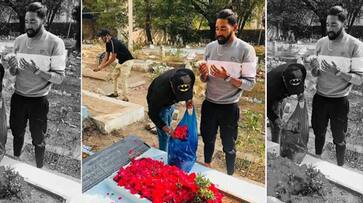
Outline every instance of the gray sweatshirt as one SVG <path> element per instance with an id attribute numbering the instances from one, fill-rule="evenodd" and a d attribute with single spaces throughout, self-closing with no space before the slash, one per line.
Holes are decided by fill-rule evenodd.
<path id="1" fill-rule="evenodd" d="M 18 60 L 23 58 L 30 63 L 32 59 L 40 69 L 40 70 L 51 73 L 49 81 L 46 80 L 25 69 L 19 68 L 16 75 L 15 90 L 16 93 L 26 97 L 39 97 L 47 95 L 49 92 L 53 83 L 60 84 L 65 76 L 66 56 L 66 52 L 65 45 L 62 39 L 45 30 L 39 39 L 35 39 L 29 38 L 25 33 L 16 38 L 14 44 L 14 51 Z"/>
<path id="2" fill-rule="evenodd" d="M 240 39 L 236 38 L 231 44 L 224 45 L 220 45 L 217 41 L 213 41 L 206 46 L 205 57 L 205 61 L 217 61 L 236 64 L 239 64 L 237 72 L 242 72 L 243 63 L 254 63 L 256 60 L 256 54 L 254 48 L 249 44 L 245 42 Z M 244 90 L 250 91 L 254 86 L 256 82 L 255 80 L 255 76 L 249 77 L 239 76 L 238 78 L 242 80 L 242 85 L 238 88 L 220 78 L 218 78 L 208 75 L 207 81 L 206 98 L 210 102 L 218 104 L 228 104 L 237 103 Z"/>
<path id="3" fill-rule="evenodd" d="M 319 40 L 316 45 L 316 55 L 320 57 L 324 57 L 326 59 L 330 59 L 335 62 L 339 69 L 343 72 L 349 73 L 352 75 L 352 79 L 349 82 L 339 76 L 337 76 L 328 72 L 320 71 L 319 70 L 319 74 L 313 73 L 313 76 L 317 76 L 317 94 L 327 97 L 334 98 L 343 97 L 348 95 L 352 88 L 353 84 L 357 85 L 361 85 L 363 80 L 363 66 L 360 64 L 354 63 L 355 60 L 359 61 L 363 61 L 363 43 L 350 35 L 345 33 L 342 39 L 333 41 L 329 40 L 328 37 L 324 37 Z M 349 64 L 339 64 L 339 59 L 345 61 L 350 61 Z M 329 60 L 328 63 L 332 63 Z"/>

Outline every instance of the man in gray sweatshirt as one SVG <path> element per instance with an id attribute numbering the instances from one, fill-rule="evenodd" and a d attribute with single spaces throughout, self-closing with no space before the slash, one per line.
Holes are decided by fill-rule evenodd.
<path id="1" fill-rule="evenodd" d="M 65 46 L 63 40 L 55 35 L 47 31 L 44 26 L 47 11 L 47 7 L 38 2 L 33 2 L 27 7 L 25 17 L 25 24 L 26 32 L 15 39 L 14 46 L 14 50 L 16 57 L 9 58 L 9 72 L 15 76 L 15 91 L 11 98 L 10 109 L 10 127 L 14 138 L 13 143 L 14 156 L 19 159 L 24 143 L 24 137 L 27 124 L 29 120 L 29 128 L 35 152 L 36 165 L 39 169 L 43 167 L 45 148 L 45 137 L 47 130 L 47 117 L 49 109 L 48 94 L 51 90 L 52 84 L 61 84 L 65 76 L 66 55 Z"/>
<path id="2" fill-rule="evenodd" d="M 313 76 L 317 77 L 316 94 L 314 95 L 312 107 L 312 126 L 315 136 L 315 152 L 317 156 L 321 156 L 325 142 L 325 136 L 329 119 L 333 138 L 333 141 L 336 146 L 336 152 L 337 164 L 341 167 L 344 163 L 344 157 L 346 146 L 345 140 L 348 123 L 349 104 L 348 97 L 349 93 L 353 85 L 361 85 L 363 82 L 363 67 L 361 63 L 363 60 L 363 44 L 357 39 L 346 33 L 344 29 L 344 24 L 346 17 L 346 13 L 341 6 L 334 6 L 329 10 L 327 18 L 327 36 L 322 38 L 317 42 L 316 49 L 316 55 L 320 58 L 321 64 L 318 63 L 318 60 L 313 60 L 311 64 L 312 68 L 311 72 Z M 342 60 L 345 63 L 337 63 Z"/>
<path id="3" fill-rule="evenodd" d="M 207 45 L 205 53 L 205 58 L 206 62 L 200 64 L 199 69 L 201 76 L 201 80 L 207 84 L 206 97 L 202 105 L 201 114 L 201 134 L 204 144 L 204 159 L 206 166 L 210 166 L 212 159 L 218 127 L 220 128 L 220 134 L 225 155 L 227 168 L 227 174 L 232 175 L 234 172 L 234 167 L 236 155 L 235 143 L 238 135 L 239 108 L 238 103 L 243 90 L 250 90 L 254 87 L 256 71 L 256 56 L 254 48 L 252 46 L 236 37 L 235 32 L 237 29 L 237 19 L 234 13 L 228 9 L 224 9 L 217 14 L 216 29 L 216 36 L 217 40 L 212 42 Z M 244 75 L 243 72 L 250 72 L 250 74 Z M 252 66 L 246 66 L 246 64 L 252 64 Z M 245 71 L 246 68 L 250 70 Z"/>

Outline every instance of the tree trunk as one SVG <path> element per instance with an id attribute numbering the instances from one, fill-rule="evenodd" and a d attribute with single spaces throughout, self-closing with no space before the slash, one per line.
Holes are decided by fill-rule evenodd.
<path id="1" fill-rule="evenodd" d="M 77 25 L 76 39 L 76 43 L 75 47 L 76 45 L 76 49 L 79 53 L 81 49 L 81 31 L 80 33 L 81 26 L 80 21 L 77 21 L 76 27 Z"/>
<path id="2" fill-rule="evenodd" d="M 52 7 L 50 18 L 48 22 L 48 28 L 49 30 L 57 13 L 61 6 L 62 1 L 59 1 L 57 5 L 53 8 Z"/>
<path id="3" fill-rule="evenodd" d="M 163 36 L 164 34 L 163 39 L 163 41 L 162 39 L 160 45 L 165 44 L 169 43 L 168 42 L 168 39 L 166 27 L 164 27 L 162 28 L 163 32 Z"/>
<path id="4" fill-rule="evenodd" d="M 20 33 L 24 33 L 25 31 L 25 13 L 21 11 L 19 12 L 17 12 L 18 17 L 19 21 L 19 30 L 18 30 Z"/>
<path id="5" fill-rule="evenodd" d="M 215 26 L 216 18 L 215 13 L 211 13 L 207 11 L 209 9 L 202 9 L 202 7 L 195 1 L 191 1 L 192 5 L 193 5 L 195 10 L 199 13 L 206 18 L 207 21 L 210 28 L 210 31 L 209 36 L 212 41 L 215 40 Z M 212 0 L 208 0 L 209 4 L 207 5 L 212 5 L 213 1 Z"/>
<path id="6" fill-rule="evenodd" d="M 153 41 L 151 31 L 151 23 L 149 22 L 145 22 L 145 28 L 147 39 L 147 43 L 149 44 L 153 44 Z"/>
<path id="7" fill-rule="evenodd" d="M 238 37 L 241 38 L 242 38 L 242 33 L 245 26 L 251 14 L 250 15 L 250 11 L 248 14 L 247 12 L 243 18 L 241 18 L 241 19 L 238 26 L 238 31 L 237 29 L 238 33 Z"/>
<path id="8" fill-rule="evenodd" d="M 215 31 L 216 30 L 215 21 L 210 21 L 212 20 L 208 19 L 208 24 L 210 28 L 210 33 L 209 33 L 211 41 L 214 41 L 216 36 Z"/>
<path id="9" fill-rule="evenodd" d="M 257 45 L 260 45 L 261 41 L 262 33 L 262 29 L 260 29 L 258 41 Z"/>
<path id="10" fill-rule="evenodd" d="M 145 20 L 145 28 L 147 39 L 147 43 L 149 44 L 153 44 L 152 36 L 151 31 L 151 12 L 150 14 L 151 9 L 150 0 L 145 0 L 145 7 L 146 5 L 145 13 L 146 11 Z"/>
<path id="11" fill-rule="evenodd" d="M 354 22 L 360 11 L 361 10 L 354 10 L 354 11 L 351 16 L 352 17 L 348 18 L 348 24 L 347 33 L 350 33 L 354 24 Z M 360 6 L 359 8 L 361 8 Z"/>
<path id="12" fill-rule="evenodd" d="M 243 20 L 243 21 L 238 31 L 238 37 L 241 38 L 242 38 L 242 32 L 245 25 L 247 21 L 248 20 Z"/>
<path id="13" fill-rule="evenodd" d="M 321 31 L 321 35 L 324 36 L 326 35 L 326 18 L 319 17 L 321 18 L 320 19 L 321 27 L 320 25 Z"/>
<path id="14" fill-rule="evenodd" d="M 54 11 L 53 12 L 50 19 L 48 23 L 48 28 L 49 30 L 51 26 L 55 17 L 57 11 L 56 10 Z"/>

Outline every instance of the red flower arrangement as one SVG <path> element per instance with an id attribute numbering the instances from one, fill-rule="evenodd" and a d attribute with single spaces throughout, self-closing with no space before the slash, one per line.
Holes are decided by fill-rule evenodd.
<path id="1" fill-rule="evenodd" d="M 177 126 L 175 130 L 174 131 L 174 138 L 181 140 L 182 140 L 182 141 L 187 139 L 188 131 L 188 126 L 186 125 L 180 125 L 182 126 Z"/>
<path id="2" fill-rule="evenodd" d="M 129 190 L 133 194 L 139 194 L 142 198 L 146 198 L 155 203 L 184 203 L 188 202 L 199 203 L 220 203 L 223 197 L 223 196 L 213 184 L 209 182 L 209 180 L 199 175 L 198 176 L 194 173 L 188 174 L 174 166 L 164 165 L 163 162 L 147 158 L 136 160 L 132 160 L 130 165 L 128 167 L 120 169 L 114 179 L 117 182 L 118 186 L 122 186 Z"/>

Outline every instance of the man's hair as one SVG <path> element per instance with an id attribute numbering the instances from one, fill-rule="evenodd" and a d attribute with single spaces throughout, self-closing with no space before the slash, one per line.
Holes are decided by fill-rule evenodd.
<path id="1" fill-rule="evenodd" d="M 26 12 L 33 12 L 37 13 L 37 16 L 42 19 L 45 19 L 47 13 L 47 9 L 46 6 L 39 2 L 34 2 L 30 4 L 29 4 L 26 9 Z"/>
<path id="2" fill-rule="evenodd" d="M 334 6 L 330 8 L 328 12 L 328 16 L 329 15 L 337 16 L 339 20 L 339 21 L 344 22 L 345 22 L 347 15 L 346 11 L 340 6 Z"/>
<path id="3" fill-rule="evenodd" d="M 233 26 L 236 24 L 237 24 L 237 17 L 234 12 L 230 9 L 225 9 L 221 10 L 221 11 L 217 13 L 217 19 L 224 19 L 228 20 L 228 23 Z"/>
<path id="4" fill-rule="evenodd" d="M 103 28 L 99 30 L 96 35 L 98 37 L 102 37 L 108 35 L 112 36 L 109 30 L 104 28 Z"/>

